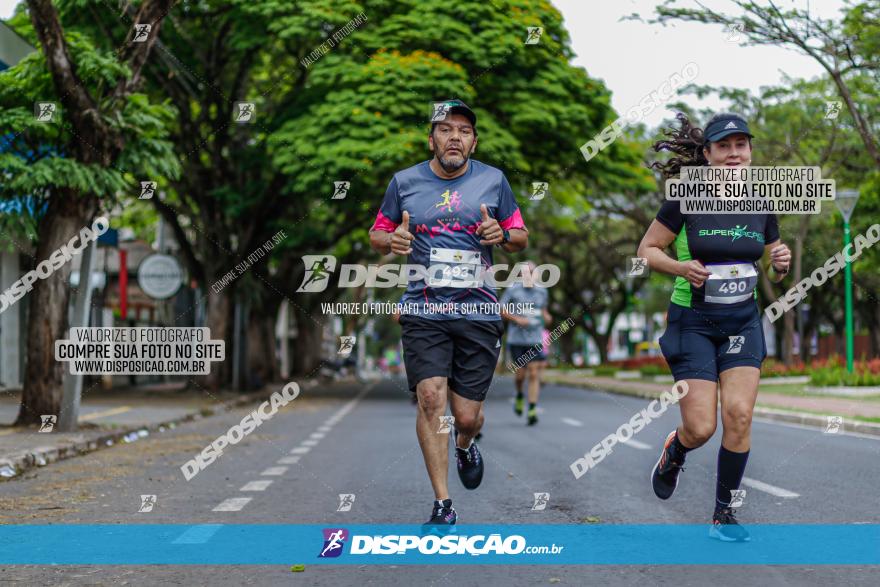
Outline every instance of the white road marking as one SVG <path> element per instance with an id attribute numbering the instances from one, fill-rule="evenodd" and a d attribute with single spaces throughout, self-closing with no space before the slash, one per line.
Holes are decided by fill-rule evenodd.
<path id="1" fill-rule="evenodd" d="M 253 499 L 250 497 L 236 497 L 234 498 L 230 498 L 222 502 L 212 510 L 216 512 L 239 511 L 248 503 Z"/>
<path id="2" fill-rule="evenodd" d="M 293 454 L 304 454 L 308 453 L 311 449 L 311 447 L 305 446 L 299 446 L 301 447 L 296 447 L 291 450 L 290 453 Z"/>
<path id="3" fill-rule="evenodd" d="M 264 491 L 267 487 L 273 483 L 273 480 L 260 480 L 256 481 L 252 481 L 240 488 L 240 491 Z"/>
<path id="4" fill-rule="evenodd" d="M 291 456 L 287 457 L 283 457 L 276 462 L 281 465 L 297 464 L 301 457 L 299 456 Z"/>
<path id="5" fill-rule="evenodd" d="M 213 535 L 222 527 L 222 524 L 205 524 L 191 527 L 173 541 L 172 544 L 199 544 L 208 542 Z"/>
<path id="6" fill-rule="evenodd" d="M 651 450 L 651 445 L 638 441 L 634 439 L 630 438 L 630 439 L 621 443 L 632 448 L 643 450 Z"/>
<path id="7" fill-rule="evenodd" d="M 280 466 L 275 466 L 266 469 L 260 474 L 266 476 L 280 476 L 284 474 L 288 469 L 288 467 Z"/>
<path id="8" fill-rule="evenodd" d="M 312 439 L 308 439 L 301 442 L 302 447 L 303 446 L 312 446 L 312 447 L 317 445 L 319 441 L 317 440 Z"/>
<path id="9" fill-rule="evenodd" d="M 578 420 L 570 418 L 562 418 L 562 422 L 571 426 L 580 427 L 584 426 L 582 422 Z"/>
<path id="10" fill-rule="evenodd" d="M 320 432 L 315 432 L 317 433 L 312 433 L 309 438 L 314 439 L 321 439 L 325 437 L 325 434 Z"/>
<path id="11" fill-rule="evenodd" d="M 327 434 L 326 433 L 331 431 L 333 426 L 323 425 L 322 426 L 318 428 L 318 432 Z"/>
<path id="12" fill-rule="evenodd" d="M 772 495 L 777 497 L 788 498 L 795 498 L 801 495 L 779 487 L 778 487 L 747 477 L 743 477 L 742 484 L 752 488 Z"/>

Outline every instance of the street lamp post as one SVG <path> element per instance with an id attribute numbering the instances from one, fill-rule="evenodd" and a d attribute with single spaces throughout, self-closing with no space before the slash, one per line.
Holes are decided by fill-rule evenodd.
<path id="1" fill-rule="evenodd" d="M 848 372 L 852 373 L 854 369 L 854 355 L 852 296 L 852 276 L 851 263 L 846 252 L 847 248 L 850 244 L 850 219 L 860 195 L 858 190 L 843 190 L 837 192 L 835 202 L 843 218 L 844 224 L 845 295 L 846 343 L 847 365 Z"/>

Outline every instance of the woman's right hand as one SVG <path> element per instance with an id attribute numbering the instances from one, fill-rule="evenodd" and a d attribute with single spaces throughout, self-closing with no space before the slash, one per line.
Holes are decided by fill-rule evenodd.
<path id="1" fill-rule="evenodd" d="M 692 260 L 685 262 L 680 262 L 680 269 L 679 274 L 683 277 L 696 288 L 702 287 L 706 280 L 711 274 L 699 260 Z"/>

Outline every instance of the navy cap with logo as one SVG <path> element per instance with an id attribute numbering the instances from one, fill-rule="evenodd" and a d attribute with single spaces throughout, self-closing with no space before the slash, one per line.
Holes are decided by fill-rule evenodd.
<path id="1" fill-rule="evenodd" d="M 722 114 L 712 119 L 705 129 L 704 136 L 706 142 L 715 142 L 733 134 L 741 133 L 753 138 L 747 123 L 743 117 L 735 114 Z"/>
<path id="2" fill-rule="evenodd" d="M 476 127 L 476 115 L 464 102 L 458 99 L 451 99 L 435 103 L 435 108 L 440 104 L 445 104 L 447 108 L 446 112 L 450 114 L 459 114 L 463 115 L 471 122 L 472 126 Z M 441 118 L 437 119 L 432 118 L 432 122 L 435 123 L 444 120 L 445 116 Z"/>

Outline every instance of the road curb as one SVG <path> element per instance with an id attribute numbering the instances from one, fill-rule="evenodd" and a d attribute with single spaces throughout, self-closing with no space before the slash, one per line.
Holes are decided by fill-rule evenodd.
<path id="1" fill-rule="evenodd" d="M 153 432 L 161 432 L 167 429 L 173 429 L 179 424 L 196 421 L 252 403 L 267 400 L 273 392 L 264 390 L 245 394 L 238 398 L 207 408 L 203 408 L 172 419 L 146 425 L 132 426 L 105 433 L 99 436 L 58 445 L 50 445 L 15 454 L 11 457 L 0 458 L 0 482 L 13 479 L 32 469 L 45 466 L 51 463 L 86 454 L 105 448 L 109 448 L 119 443 L 129 443 L 148 436 Z M 318 385 L 316 380 L 306 380 L 298 385 L 304 389 Z"/>
<path id="2" fill-rule="evenodd" d="M 824 431 L 829 425 L 828 417 L 836 414 L 821 415 L 812 413 L 792 411 L 774 408 L 762 407 L 755 407 L 754 416 L 771 420 L 799 424 L 812 427 L 820 428 Z M 870 435 L 880 437 L 880 424 L 859 421 L 843 415 L 840 431 Z"/>
<path id="3" fill-rule="evenodd" d="M 776 408 L 756 406 L 753 416 L 769 420 L 804 425 L 825 430 L 828 425 L 828 416 L 839 415 L 830 413 L 826 414 L 819 414 Z M 551 376 L 546 378 L 546 382 L 561 385 L 571 385 L 595 391 L 599 391 L 647 399 L 656 399 L 660 395 L 656 393 L 628 388 L 622 385 L 598 385 L 586 382 L 564 381 Z M 843 415 L 843 421 L 840 426 L 840 431 L 858 433 L 880 437 L 880 424 L 859 421 Z"/>

